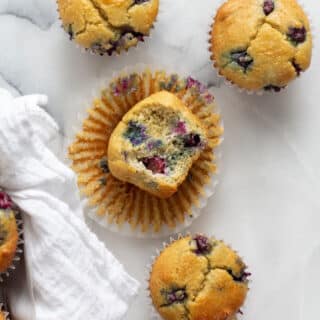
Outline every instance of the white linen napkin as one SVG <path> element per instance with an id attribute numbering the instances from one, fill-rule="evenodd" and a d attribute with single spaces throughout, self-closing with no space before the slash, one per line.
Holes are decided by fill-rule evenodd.
<path id="1" fill-rule="evenodd" d="M 125 313 L 132 298 L 137 293 L 139 284 L 127 274 L 122 266 L 89 229 L 85 224 L 78 194 L 75 176 L 72 171 L 59 161 L 46 145 L 58 135 L 58 126 L 48 114 L 39 107 L 47 104 L 47 96 L 36 95 L 14 98 L 5 90 L 0 89 L 0 186 L 5 189 L 24 212 L 25 259 L 31 287 L 31 299 L 34 311 L 34 320 L 81 319 L 107 320 L 121 319 Z"/>

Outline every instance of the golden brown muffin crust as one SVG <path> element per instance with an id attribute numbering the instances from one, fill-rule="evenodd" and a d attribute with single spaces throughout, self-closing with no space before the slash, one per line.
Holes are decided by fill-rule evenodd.
<path id="1" fill-rule="evenodd" d="M 150 277 L 149 285 L 151 298 L 155 307 L 164 319 L 169 320 L 179 319 L 194 320 L 224 320 L 237 313 L 237 312 L 244 302 L 248 288 L 248 283 L 246 278 L 249 274 L 245 272 L 246 267 L 238 255 L 221 241 L 218 241 L 213 238 L 209 239 L 199 235 L 193 238 L 189 236 L 176 241 L 163 250 L 153 265 Z M 200 240 L 200 248 L 198 244 Z"/>
<path id="2" fill-rule="evenodd" d="M 262 89 L 278 91 L 310 66 L 312 51 L 312 38 L 309 21 L 303 10 L 295 0 L 230 0 L 221 6 L 216 15 L 211 34 L 211 45 L 212 59 L 220 74 L 240 87 L 250 90 L 258 90 Z"/>
<path id="3" fill-rule="evenodd" d="M 18 233 L 16 221 L 14 213 L 11 209 L 0 209 L 0 273 L 5 272 L 11 264 L 15 255 L 17 247 L 18 241 Z"/>
<path id="4" fill-rule="evenodd" d="M 137 0 L 58 0 L 59 13 L 65 30 L 69 34 L 70 38 L 75 40 L 78 44 L 85 48 L 90 49 L 95 53 L 104 54 L 104 53 L 111 54 L 115 51 L 119 52 L 123 49 L 127 50 L 130 47 L 136 45 L 139 40 L 143 40 L 143 37 L 149 35 L 149 32 L 152 27 L 157 15 L 159 6 L 159 0 L 147 0 L 149 1 Z"/>

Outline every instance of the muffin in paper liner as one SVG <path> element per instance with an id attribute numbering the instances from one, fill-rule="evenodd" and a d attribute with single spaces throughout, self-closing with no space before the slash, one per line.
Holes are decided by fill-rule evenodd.
<path id="1" fill-rule="evenodd" d="M 216 269 L 226 271 L 231 275 L 233 267 L 237 264 L 241 265 L 242 274 L 240 279 L 233 279 L 233 281 L 240 282 L 243 286 L 241 309 L 235 308 L 232 313 L 220 310 L 222 317 L 213 318 L 219 320 L 236 320 L 241 318 L 244 313 L 242 310 L 245 299 L 249 290 L 249 278 L 252 274 L 246 271 L 248 267 L 244 264 L 242 257 L 228 245 L 221 241 L 217 240 L 213 237 L 209 238 L 202 234 L 195 234 L 193 237 L 189 232 L 184 234 L 179 234 L 175 237 L 170 237 L 169 242 L 163 242 L 162 248 L 156 250 L 156 254 L 151 257 L 151 263 L 146 267 L 145 284 L 145 290 L 148 300 L 148 305 L 150 313 L 150 319 L 157 320 L 166 319 L 157 310 L 153 299 L 158 299 L 162 296 L 164 300 L 171 299 L 170 303 L 161 304 L 159 308 L 171 306 L 181 308 L 182 313 L 177 315 L 177 319 L 193 319 L 190 310 L 190 304 L 197 300 L 199 293 L 206 288 L 205 285 L 208 274 Z M 190 272 L 193 271 L 188 269 L 186 276 L 186 283 L 182 289 L 178 287 L 185 281 L 181 278 L 173 280 L 175 273 L 184 274 L 177 271 L 179 270 L 180 262 L 176 269 L 174 265 L 179 262 L 178 259 L 173 260 L 166 257 L 159 262 L 158 259 L 171 246 L 179 241 L 184 241 L 192 253 L 193 259 L 201 259 L 203 254 L 207 262 L 209 267 L 209 271 L 199 270 L 199 274 L 203 274 L 203 278 L 191 279 Z M 210 258 L 210 250 L 214 250 L 215 246 L 222 245 L 228 252 L 222 255 L 216 255 L 218 260 L 225 260 L 230 258 L 234 258 L 234 265 L 229 267 L 225 264 L 211 268 L 211 264 L 214 258 L 214 252 Z M 160 290 L 160 295 L 152 297 L 152 292 L 157 287 L 165 286 L 165 281 L 170 282 L 174 282 L 174 290 L 168 293 L 168 290 Z M 160 265 L 163 269 L 160 273 L 163 278 L 162 281 L 154 275 L 152 275 L 156 262 Z M 189 263 L 189 266 L 199 266 L 196 261 L 189 260 L 185 257 L 185 263 Z M 192 293 L 193 288 L 198 281 L 199 285 L 196 292 Z M 168 317 L 168 319 L 174 315 L 171 310 L 170 314 L 165 312 Z M 208 243 L 217 243 L 212 245 L 208 252 Z M 183 252 L 188 255 L 185 250 L 179 248 L 179 253 Z M 166 269 L 166 263 L 173 265 Z M 167 270 L 175 270 L 172 274 Z M 153 289 L 151 289 L 150 282 L 152 281 Z M 206 304 L 211 305 L 210 301 L 206 301 Z M 159 269 L 154 272 L 159 274 Z M 179 308 L 174 311 L 179 312 Z M 180 271 L 186 268 L 182 267 Z M 187 300 L 188 306 L 185 305 Z M 182 255 L 178 257 L 181 259 Z M 218 291 L 224 289 L 220 288 Z M 220 283 L 221 287 L 224 286 Z"/>
<path id="2" fill-rule="evenodd" d="M 266 93 L 278 93 L 284 91 L 291 82 L 298 79 L 304 71 L 308 69 L 311 63 L 312 55 L 312 51 L 314 44 L 314 36 L 313 25 L 309 15 L 300 1 L 293 0 L 294 4 L 298 6 L 301 10 L 300 14 L 304 16 L 307 26 L 307 30 L 303 25 L 307 39 L 305 41 L 307 47 L 308 44 L 309 50 L 306 50 L 306 56 L 308 52 L 311 57 L 301 57 L 302 53 L 298 51 L 299 45 L 303 45 L 305 44 L 297 42 L 293 45 L 294 49 L 294 55 L 288 60 L 292 65 L 294 70 L 293 75 L 287 76 L 288 74 L 282 77 L 287 77 L 287 79 L 282 81 L 284 84 L 279 86 L 267 83 L 264 87 L 256 88 L 249 88 L 245 85 L 241 85 L 240 81 L 233 81 L 232 79 L 222 72 L 216 59 L 214 48 L 213 50 L 214 34 L 213 29 L 215 25 L 217 15 L 220 9 L 229 2 L 236 1 L 234 0 L 221 0 L 215 9 L 215 13 L 213 17 L 213 21 L 210 25 L 209 37 L 208 41 L 209 45 L 208 49 L 211 55 L 210 59 L 212 60 L 213 66 L 217 71 L 217 75 L 222 78 L 227 86 L 238 89 L 241 93 L 245 91 L 249 95 L 253 94 L 262 95 Z M 256 39 L 261 29 L 266 25 L 282 33 L 283 37 L 285 35 L 287 41 L 292 42 L 289 36 L 289 31 L 286 35 L 282 25 L 278 26 L 267 20 L 269 16 L 277 7 L 276 1 L 272 0 L 261 0 L 261 12 L 266 9 L 264 19 L 258 23 L 258 31 L 250 41 L 250 43 Z M 229 61 L 225 55 L 226 64 L 237 63 L 241 68 L 245 67 L 244 71 L 251 67 L 253 60 L 246 50 L 240 50 L 238 45 L 234 52 L 236 55 L 237 61 L 235 62 Z M 296 62 L 296 57 L 300 58 L 305 67 L 302 67 Z M 244 62 L 239 64 L 238 61 Z M 273 59 L 276 60 L 277 56 Z"/>
<path id="3" fill-rule="evenodd" d="M 4 191 L 0 189 L 0 195 L 1 215 L 7 215 L 0 219 L 1 223 L 0 242 L 1 242 L 0 249 L 0 257 L 5 260 L 1 262 L 0 279 L 0 283 L 5 281 L 7 277 L 11 277 L 18 264 L 21 259 L 23 252 L 23 223 L 20 211 L 18 207 L 13 203 L 11 199 Z M 9 237 L 8 232 L 10 235 L 10 239 L 6 238 Z"/>
<path id="4" fill-rule="evenodd" d="M 88 199 L 87 204 L 93 209 L 89 209 L 89 216 L 102 225 L 113 231 L 119 232 L 124 235 L 140 237 L 160 237 L 181 230 L 189 225 L 200 213 L 200 209 L 205 206 L 208 198 L 213 194 L 216 183 L 217 167 L 216 163 L 217 157 L 216 150 L 222 140 L 223 128 L 220 115 L 217 111 L 212 94 L 198 81 L 190 77 L 184 78 L 174 74 L 168 74 L 163 71 L 152 71 L 147 68 L 142 71 L 124 71 L 113 78 L 102 91 L 100 98 L 95 99 L 86 119 L 82 122 L 82 130 L 76 134 L 74 141 L 69 147 L 69 158 L 72 162 L 71 166 L 78 176 L 78 184 L 82 193 Z M 188 177 L 180 187 L 177 193 L 168 199 L 160 199 L 128 183 L 121 182 L 111 175 L 108 168 L 107 155 L 108 140 L 112 132 L 127 111 L 137 103 L 152 94 L 163 90 L 170 91 L 183 100 L 193 113 L 198 116 L 208 131 L 208 144 L 190 170 Z"/>
<path id="5" fill-rule="evenodd" d="M 137 11 L 137 16 L 130 20 L 139 24 L 139 18 L 149 16 L 147 23 L 141 23 L 140 28 L 145 30 L 142 32 L 135 31 L 136 26 L 132 26 L 128 23 L 120 25 L 116 16 L 120 14 L 120 18 L 124 17 L 123 13 L 117 12 L 116 8 L 122 5 L 116 2 L 105 5 L 107 8 L 110 4 L 110 8 L 105 9 L 103 4 L 100 4 L 100 0 L 91 0 L 88 2 L 76 1 L 72 2 L 65 0 L 56 0 L 59 17 L 61 21 L 61 26 L 70 40 L 75 42 L 76 46 L 83 52 L 87 51 L 94 55 L 107 56 L 118 55 L 136 47 L 141 43 L 145 42 L 146 38 L 151 38 L 150 34 L 155 27 L 160 10 L 161 4 L 161 0 L 152 0 L 152 7 L 149 11 L 143 14 L 139 11 L 143 10 L 143 5 L 151 6 L 149 1 L 142 1 L 132 0 L 132 4 L 128 8 L 129 11 L 135 6 L 141 6 Z M 100 40 L 104 37 L 110 39 L 112 32 L 115 37 L 120 31 L 120 37 L 116 40 L 110 40 L 107 42 Z M 67 5 L 72 5 L 74 8 L 69 13 L 63 12 Z M 72 16 L 72 12 L 78 12 L 77 16 Z M 123 6 L 129 1 L 123 0 Z M 101 27 L 101 31 L 92 29 Z M 83 10 L 83 16 L 78 15 Z M 88 41 L 91 45 L 85 45 Z M 80 35 L 81 39 L 77 39 Z"/>

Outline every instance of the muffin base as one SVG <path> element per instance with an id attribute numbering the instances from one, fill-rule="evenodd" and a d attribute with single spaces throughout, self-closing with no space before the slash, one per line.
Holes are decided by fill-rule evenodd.
<path id="1" fill-rule="evenodd" d="M 181 78 L 174 74 L 168 75 L 162 71 L 151 72 L 148 68 L 142 72 L 123 71 L 106 85 L 106 89 L 102 93 L 102 98 L 95 100 L 93 108 L 88 110 L 89 116 L 83 122 L 82 131 L 77 134 L 75 139 L 69 148 L 69 157 L 72 162 L 72 167 L 78 176 L 78 183 L 83 195 L 88 198 L 87 204 L 93 208 L 88 213 L 94 220 L 111 230 L 126 235 L 140 237 L 160 237 L 181 230 L 190 224 L 207 202 L 208 197 L 213 194 L 215 183 L 211 183 L 212 176 L 217 173 L 215 148 L 221 143 L 223 130 L 219 114 L 215 110 L 212 96 L 205 87 L 191 78 L 187 79 Z M 199 116 L 209 129 L 209 144 L 191 170 L 189 177 L 180 187 L 175 195 L 166 200 L 162 200 L 147 193 L 130 184 L 121 182 L 113 177 L 110 173 L 103 173 L 99 168 L 102 159 L 106 159 L 108 139 L 111 133 L 126 112 L 139 101 L 153 93 L 163 90 L 169 90 L 185 101 L 192 111 Z M 100 104 L 104 104 L 103 109 Z"/>

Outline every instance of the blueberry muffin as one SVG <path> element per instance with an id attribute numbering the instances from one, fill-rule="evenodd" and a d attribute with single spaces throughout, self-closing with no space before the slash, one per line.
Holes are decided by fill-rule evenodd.
<path id="1" fill-rule="evenodd" d="M 77 175 L 80 192 L 89 199 L 88 203 L 92 208 L 90 215 L 104 226 L 118 227 L 121 232 L 121 226 L 126 226 L 125 231 L 132 229 L 131 235 L 138 233 L 146 237 L 161 232 L 168 233 L 189 224 L 200 212 L 194 208 L 204 203 L 211 194 L 206 188 L 212 189 L 217 174 L 216 147 L 220 144 L 223 131 L 221 119 L 213 96 L 203 84 L 191 77 L 181 77 L 176 74 L 168 74 L 163 71 L 151 71 L 147 69 L 142 72 L 122 73 L 117 76 L 104 88 L 88 110 L 88 114 L 69 149 L 69 156 L 73 169 Z M 178 165 L 186 172 L 194 157 L 199 157 L 193 163 L 184 180 L 172 196 L 165 199 L 159 197 L 159 191 L 154 195 L 131 182 L 131 174 L 125 176 L 125 172 L 129 171 L 129 166 L 125 159 L 133 161 L 151 182 L 158 180 L 165 184 L 166 173 L 170 173 L 170 164 L 182 181 L 186 173 L 178 173 Z M 150 102 L 157 104 L 155 113 L 148 121 L 155 122 L 163 116 L 156 109 L 164 110 L 174 120 L 166 125 L 167 119 L 161 119 L 166 126 L 161 129 L 157 123 L 158 132 L 151 132 L 136 116 L 122 124 L 123 131 L 116 135 L 115 129 L 132 109 L 139 105 L 141 109 Z M 165 155 L 162 151 L 169 147 L 177 153 L 175 157 L 172 150 L 169 164 Z M 184 163 L 179 160 L 181 156 L 188 158 Z M 160 131 L 168 132 L 168 136 L 161 136 Z M 201 125 L 195 120 L 189 121 L 189 119 L 199 119 Z M 184 151 L 181 155 L 176 151 L 180 149 Z M 180 115 L 183 121 L 178 121 Z M 121 173 L 121 179 L 116 178 Z M 167 103 L 170 108 L 166 108 Z"/>
<path id="2" fill-rule="evenodd" d="M 162 251 L 155 261 L 150 274 L 149 285 L 150 294 L 154 307 L 165 320 L 174 320 L 178 319 L 193 320 L 225 320 L 229 319 L 238 313 L 245 300 L 248 289 L 248 277 L 250 274 L 246 272 L 246 266 L 238 254 L 221 241 L 201 235 L 197 235 L 193 237 L 189 236 L 180 239 L 172 243 Z"/>
<path id="3" fill-rule="evenodd" d="M 16 253 L 18 242 L 18 230 L 14 210 L 15 206 L 9 196 L 4 192 L 0 192 L 0 273 L 4 272 L 9 268 L 12 263 Z"/>
<path id="4" fill-rule="evenodd" d="M 121 50 L 128 50 L 131 46 L 136 46 L 139 41 L 143 41 L 145 36 L 148 36 L 158 13 L 159 0 L 57 0 L 60 16 L 64 29 L 69 35 L 71 40 L 75 40 L 79 45 L 96 53 L 102 55 L 106 54 L 110 55 L 114 52 L 120 53 Z"/>
<path id="5" fill-rule="evenodd" d="M 207 135 L 206 130 L 201 124 L 199 120 L 185 105 L 182 101 L 173 94 L 166 91 L 160 91 L 143 100 L 136 105 L 125 115 L 112 134 L 109 142 L 108 157 L 109 168 L 114 177 L 133 184 L 146 191 L 160 198 L 167 198 L 173 195 L 185 179 L 192 165 L 199 157 L 201 152 L 207 143 Z"/>
<path id="6" fill-rule="evenodd" d="M 214 65 L 222 76 L 239 87 L 253 91 L 265 90 L 278 92 L 310 66 L 312 53 L 312 38 L 309 21 L 305 13 L 296 0 L 228 0 L 217 12 L 211 33 L 210 48 Z"/>

